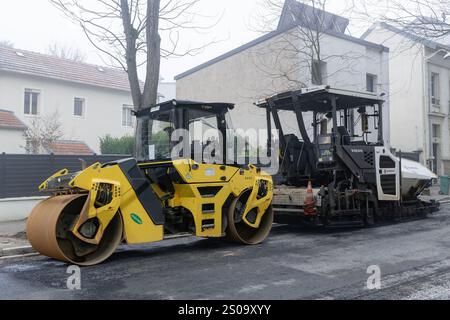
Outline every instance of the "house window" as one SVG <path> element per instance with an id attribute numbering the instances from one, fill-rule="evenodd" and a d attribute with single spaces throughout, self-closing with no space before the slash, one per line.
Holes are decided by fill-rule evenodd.
<path id="1" fill-rule="evenodd" d="M 437 73 L 431 73 L 431 95 L 432 105 L 437 106 L 441 105 L 440 104 L 440 85 L 439 74 Z"/>
<path id="2" fill-rule="evenodd" d="M 369 92 L 373 92 L 374 94 L 377 90 L 377 76 L 372 74 L 366 74 L 366 90 Z"/>
<path id="3" fill-rule="evenodd" d="M 40 90 L 29 89 L 25 89 L 24 96 L 24 114 L 27 115 L 39 115 Z"/>
<path id="4" fill-rule="evenodd" d="M 312 64 L 311 70 L 311 74 L 312 84 L 315 85 L 323 85 L 327 75 L 326 72 L 326 66 L 327 66 L 326 62 L 322 61 L 314 60 Z"/>
<path id="5" fill-rule="evenodd" d="M 134 108 L 132 107 L 134 106 L 127 105 L 123 105 L 122 112 L 122 125 L 126 127 L 133 127 L 133 117 L 132 112 Z"/>
<path id="6" fill-rule="evenodd" d="M 432 132 L 433 138 L 440 138 L 441 134 L 440 125 L 438 124 L 433 124 L 432 127 Z"/>
<path id="7" fill-rule="evenodd" d="M 79 117 L 84 117 L 85 115 L 85 99 L 81 98 L 75 98 L 74 101 L 74 116 Z"/>

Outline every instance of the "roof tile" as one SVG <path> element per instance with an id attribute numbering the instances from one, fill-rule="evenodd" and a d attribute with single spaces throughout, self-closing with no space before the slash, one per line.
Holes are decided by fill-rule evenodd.
<path id="1" fill-rule="evenodd" d="M 72 60 L 59 58 L 58 57 L 12 48 L 0 46 L 0 71 L 6 71 L 33 75 L 48 78 L 73 82 L 82 84 L 127 91 L 130 91 L 128 76 L 126 72 L 120 69 L 102 67 L 90 64 L 77 62 Z"/>
<path id="2" fill-rule="evenodd" d="M 93 155 L 95 154 L 85 142 L 81 141 L 60 140 L 51 144 L 48 151 L 56 155 Z"/>
<path id="3" fill-rule="evenodd" d="M 0 110 L 0 128 L 23 130 L 27 129 L 27 126 L 18 118 L 17 118 L 13 112 L 5 110 Z"/>

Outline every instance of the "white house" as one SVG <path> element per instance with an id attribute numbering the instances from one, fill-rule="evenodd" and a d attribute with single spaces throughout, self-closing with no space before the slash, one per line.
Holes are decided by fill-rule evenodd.
<path id="1" fill-rule="evenodd" d="M 158 90 L 159 96 L 158 95 L 159 102 L 162 102 L 174 99 L 176 98 L 176 82 L 172 81 L 166 81 L 165 82 L 163 78 L 161 78 L 159 84 Z"/>
<path id="2" fill-rule="evenodd" d="M 361 91 L 365 90 L 388 94 L 389 75 L 388 64 L 389 49 L 381 45 L 348 35 L 345 31 L 350 21 L 343 17 L 310 7 L 293 0 L 286 0 L 277 29 L 214 59 L 176 76 L 177 86 L 177 98 L 182 99 L 231 102 L 237 104 L 232 113 L 233 126 L 240 128 L 264 128 L 266 124 L 265 113 L 253 105 L 257 100 L 283 90 L 322 84 L 347 89 Z M 322 25 L 319 43 L 321 53 L 320 60 L 309 55 L 308 48 L 312 46 L 303 37 L 306 31 L 316 29 L 317 20 L 321 21 Z M 385 134 L 385 141 L 389 143 L 388 116 L 384 120 Z M 384 105 L 385 115 L 389 112 L 389 100 Z M 283 119 L 288 122 L 296 119 Z"/>
<path id="3" fill-rule="evenodd" d="M 388 46 L 391 52 L 389 61 L 390 75 L 391 129 L 391 142 L 392 146 L 403 151 L 420 153 L 421 161 L 438 174 L 450 174 L 450 60 L 450 38 L 446 44 L 420 38 L 408 32 L 384 23 L 376 23 L 362 36 L 364 39 Z"/>
<path id="4" fill-rule="evenodd" d="M 0 47 L 0 109 L 11 112 L 21 123 L 28 125 L 32 119 L 47 115 L 52 115 L 56 112 L 63 126 L 64 134 L 64 140 L 52 149 L 68 153 L 93 151 L 100 154 L 99 138 L 107 134 L 117 137 L 134 134 L 133 119 L 131 114 L 132 104 L 127 73 L 122 70 L 81 63 L 33 52 L 4 47 Z M 3 129 L 0 121 L 0 141 L 8 140 L 8 144 L 0 143 L 0 152 L 25 153 L 23 135 L 18 133 L 18 129 Z M 175 97 L 173 92 L 171 96 L 163 97 L 168 100 Z M 82 149 L 83 142 L 88 145 Z"/>

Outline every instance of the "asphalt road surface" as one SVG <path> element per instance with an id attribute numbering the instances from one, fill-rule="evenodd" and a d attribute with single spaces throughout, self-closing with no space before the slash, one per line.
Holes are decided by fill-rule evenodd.
<path id="1" fill-rule="evenodd" d="M 221 240 L 208 240 L 192 238 L 177 239 L 143 246 L 122 248 L 110 259 L 102 265 L 81 269 L 81 290 L 69 290 L 67 286 L 68 274 L 67 265 L 41 256 L 0 260 L 0 299 L 234 299 L 450 299 L 450 206 L 443 206 L 441 211 L 426 219 L 367 229 L 313 230 L 296 225 L 276 225 L 266 242 L 258 246 L 246 246 L 231 244 Z M 381 273 L 381 289 L 367 289 L 367 281 L 370 275 L 366 272 L 370 266 L 378 266 Z"/>

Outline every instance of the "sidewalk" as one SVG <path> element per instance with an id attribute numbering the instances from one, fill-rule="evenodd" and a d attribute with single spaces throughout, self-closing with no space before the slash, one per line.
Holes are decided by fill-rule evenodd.
<path id="1" fill-rule="evenodd" d="M 6 222 L 0 223 L 0 258 L 33 253 L 34 251 L 30 246 L 26 238 L 25 228 L 26 226 L 26 219 L 21 221 L 13 222 Z"/>

